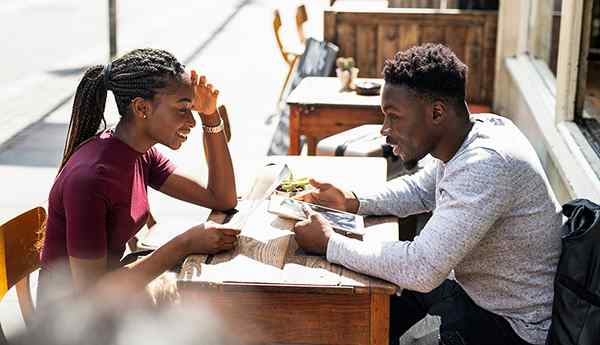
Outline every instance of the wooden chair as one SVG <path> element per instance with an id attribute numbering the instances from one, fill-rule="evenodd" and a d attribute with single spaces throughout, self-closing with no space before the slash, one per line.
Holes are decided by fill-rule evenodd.
<path id="1" fill-rule="evenodd" d="M 296 46 L 293 48 L 286 48 L 283 44 L 281 37 L 281 30 L 282 24 L 281 17 L 279 11 L 275 8 L 273 18 L 273 28 L 277 45 L 282 56 L 282 57 L 288 66 L 288 71 L 283 85 L 278 98 L 277 104 L 279 104 L 287 86 L 293 71 L 295 65 L 298 60 L 299 56 L 301 56 L 304 50 L 304 46 Z"/>
<path id="2" fill-rule="evenodd" d="M 26 325 L 29 326 L 35 310 L 31 293 L 29 275 L 40 267 L 40 259 L 39 252 L 36 246 L 39 239 L 47 218 L 46 211 L 41 207 L 36 207 L 8 221 L 0 226 L 0 299 L 3 298 L 11 287 L 16 286 L 16 291 L 21 313 Z M 7 342 L 0 326 L 0 341 Z"/>
<path id="3" fill-rule="evenodd" d="M 296 25 L 299 39 L 302 44 L 305 44 L 306 38 L 306 36 L 304 30 L 304 23 L 308 20 L 308 16 L 307 14 L 305 5 L 302 4 L 296 8 Z"/>
<path id="4" fill-rule="evenodd" d="M 304 52 L 299 58 L 292 72 L 289 82 L 289 87 L 283 91 L 295 89 L 303 78 L 311 76 L 328 76 L 334 68 L 339 49 L 336 45 L 330 42 L 322 41 L 310 37 L 306 39 L 306 47 Z M 279 121 L 274 133 L 268 150 L 266 155 L 287 155 L 290 142 L 289 128 L 290 108 L 286 103 L 278 110 L 279 116 Z M 284 93 L 284 98 L 288 97 Z"/>
<path id="5" fill-rule="evenodd" d="M 222 119 L 224 125 L 224 129 L 227 140 L 227 142 L 229 142 L 231 138 L 231 131 L 230 124 L 226 107 L 225 105 L 221 105 L 218 109 L 220 115 Z"/>

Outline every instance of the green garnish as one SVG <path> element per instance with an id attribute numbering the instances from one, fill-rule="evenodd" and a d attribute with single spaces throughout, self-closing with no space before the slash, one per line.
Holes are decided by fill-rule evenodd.
<path id="1" fill-rule="evenodd" d="M 304 177 L 295 179 L 291 171 L 288 178 L 288 179 L 283 180 L 280 185 L 280 189 L 283 191 L 288 192 L 292 192 L 300 190 L 304 190 L 307 184 L 308 186 L 309 182 L 309 177 Z"/>

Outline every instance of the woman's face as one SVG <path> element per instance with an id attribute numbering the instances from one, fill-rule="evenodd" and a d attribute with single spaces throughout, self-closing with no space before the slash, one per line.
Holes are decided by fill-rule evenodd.
<path id="1" fill-rule="evenodd" d="M 189 73 L 185 72 L 181 77 L 179 81 L 172 81 L 163 89 L 159 90 L 152 101 L 152 110 L 145 120 L 147 133 L 152 140 L 176 150 L 186 141 L 189 133 L 196 123 L 191 110 L 192 106 L 193 91 Z"/>

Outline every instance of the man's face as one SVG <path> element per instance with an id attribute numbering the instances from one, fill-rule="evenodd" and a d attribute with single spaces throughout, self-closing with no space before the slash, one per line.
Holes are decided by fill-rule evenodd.
<path id="1" fill-rule="evenodd" d="M 386 85 L 383 88 L 381 104 L 382 110 L 385 116 L 384 123 L 381 132 L 382 135 L 386 136 L 386 142 L 392 146 L 394 154 L 398 156 L 406 163 L 415 161 L 424 157 L 434 149 L 437 135 L 431 119 L 431 105 L 427 104 L 427 101 L 416 96 L 415 93 L 405 86 Z"/>

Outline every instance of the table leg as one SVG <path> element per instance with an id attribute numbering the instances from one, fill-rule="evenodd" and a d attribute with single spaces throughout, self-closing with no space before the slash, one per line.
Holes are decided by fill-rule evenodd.
<path id="1" fill-rule="evenodd" d="M 290 107 L 289 130 L 289 142 L 290 140 L 288 151 L 288 155 L 299 155 L 301 151 L 300 144 L 300 107 L 293 105 Z"/>
<path id="2" fill-rule="evenodd" d="M 370 345 L 389 345 L 389 330 L 390 296 L 383 294 L 371 294 L 370 325 Z"/>
<path id="3" fill-rule="evenodd" d="M 316 155 L 317 141 L 318 140 L 314 137 L 310 137 L 306 136 L 306 140 L 308 151 L 308 155 L 312 156 Z"/>

